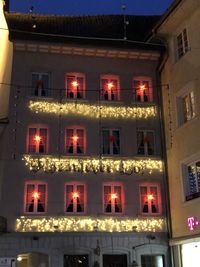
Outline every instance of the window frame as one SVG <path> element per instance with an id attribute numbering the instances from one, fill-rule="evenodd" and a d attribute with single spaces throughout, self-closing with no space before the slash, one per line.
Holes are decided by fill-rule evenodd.
<path id="1" fill-rule="evenodd" d="M 84 73 L 80 72 L 67 72 L 65 75 L 65 94 L 67 99 L 73 99 L 71 100 L 75 99 L 78 100 L 85 99 L 86 91 L 86 78 Z M 76 81 L 77 83 L 78 78 L 82 78 L 83 80 L 83 86 L 82 90 L 79 91 L 82 92 L 82 97 L 78 97 L 77 94 L 77 89 L 76 89 L 73 97 L 69 97 L 68 94 L 68 84 L 67 80 L 69 77 L 70 75 L 70 77 L 74 76 L 74 81 Z"/>
<path id="2" fill-rule="evenodd" d="M 122 183 L 120 182 L 104 182 L 102 186 L 102 200 L 103 198 L 102 204 L 103 214 L 108 215 L 118 215 L 120 216 L 124 214 L 125 207 L 124 206 L 124 187 Z M 120 187 L 121 189 L 121 212 L 117 212 L 113 209 L 115 209 L 115 205 L 114 200 L 111 199 L 111 212 L 106 212 L 104 206 L 105 208 L 106 203 L 105 202 L 105 198 L 104 187 L 107 186 L 111 187 L 111 194 L 115 193 L 114 187 Z"/>
<path id="3" fill-rule="evenodd" d="M 140 210 L 140 214 L 144 216 L 157 216 L 162 214 L 162 205 L 161 196 L 160 185 L 159 183 L 143 182 L 139 184 L 139 194 Z M 156 187 L 157 189 L 157 200 L 158 212 L 152 212 L 151 200 L 148 200 L 148 212 L 143 212 L 144 204 L 142 202 L 141 197 L 142 199 L 141 191 L 141 187 L 146 187 L 147 189 L 147 194 L 151 193 L 151 187 Z"/>
<path id="4" fill-rule="evenodd" d="M 101 148 L 102 155 L 110 155 L 114 156 L 117 155 L 115 156 L 121 155 L 121 130 L 118 128 L 102 128 L 101 131 L 101 136 L 102 150 Z M 113 142 L 115 141 L 110 142 L 109 140 L 109 149 L 110 153 L 103 153 L 104 143 L 103 135 L 103 131 L 109 131 L 109 137 L 112 137 L 113 135 L 113 131 L 118 131 L 119 133 L 119 153 L 115 154 L 114 152 L 113 154 L 114 148 Z"/>
<path id="5" fill-rule="evenodd" d="M 79 215 L 83 215 L 87 213 L 86 209 L 87 207 L 87 188 L 85 183 L 77 181 L 73 181 L 75 182 L 66 182 L 64 185 L 64 213 L 67 214 L 71 215 L 74 214 Z M 84 204 L 84 210 L 82 212 L 78 212 L 77 209 L 77 202 L 73 203 L 73 211 L 68 212 L 67 209 L 67 186 L 73 186 L 73 192 L 76 191 L 78 186 L 83 186 L 84 190 L 84 194 L 83 198 Z"/>
<path id="6" fill-rule="evenodd" d="M 155 132 L 154 130 L 142 129 L 137 129 L 136 134 L 137 134 L 136 138 L 137 142 L 137 155 L 142 156 L 154 156 L 156 154 L 155 151 Z M 138 143 L 138 132 L 143 132 L 144 138 L 143 137 L 144 147 L 144 154 L 139 154 L 138 151 L 139 148 Z M 149 150 L 148 145 L 144 140 L 148 137 L 147 135 L 148 133 L 152 133 L 153 135 L 153 142 L 152 147 L 153 153 L 151 154 L 148 153 Z"/>
<path id="7" fill-rule="evenodd" d="M 119 75 L 113 74 L 101 74 L 100 77 L 100 83 L 101 99 L 105 101 L 119 101 L 120 99 L 120 79 Z M 102 80 L 108 80 L 108 83 L 112 82 L 112 80 L 116 80 L 117 82 L 116 94 L 112 94 L 111 91 L 107 90 L 107 92 L 108 97 L 106 100 L 105 97 L 104 92 L 106 91 L 103 87 L 103 83 Z M 112 95 L 116 95 L 116 99 L 112 99 Z"/>
<path id="8" fill-rule="evenodd" d="M 141 265 L 145 267 L 155 267 L 155 263 L 154 265 L 155 259 L 157 257 L 162 257 L 162 263 L 163 263 L 162 267 L 165 267 L 165 255 L 163 254 L 141 254 Z M 147 259 L 148 256 L 149 259 Z M 146 260 L 145 258 L 146 257 Z M 157 267 L 157 264 L 156 265 Z"/>
<path id="9" fill-rule="evenodd" d="M 185 85 L 176 95 L 176 108 L 177 126 L 179 127 L 186 124 L 196 118 L 197 114 L 196 96 L 195 91 L 194 81 L 192 81 Z M 187 113 L 185 113 L 184 103 L 183 101 L 187 98 L 185 97 L 190 96 L 189 99 L 190 99 L 189 103 L 190 107 L 189 106 L 190 117 L 191 118 L 187 119 Z M 191 94 L 193 94 L 192 98 L 191 95 Z"/>
<path id="10" fill-rule="evenodd" d="M 28 124 L 26 139 L 26 149 L 27 153 L 32 154 L 47 154 L 49 150 L 49 130 L 47 125 L 43 124 L 30 124 L 29 126 Z M 29 129 L 32 129 L 30 128 L 35 129 L 36 129 L 36 134 L 34 135 L 40 135 L 40 130 L 42 129 L 46 129 L 47 133 L 46 139 L 47 137 L 46 146 L 46 151 L 44 152 L 39 152 L 39 143 L 36 143 L 36 151 L 34 152 L 30 152 L 29 149 L 30 144 L 29 143 Z"/>
<path id="11" fill-rule="evenodd" d="M 134 101 L 138 103 L 149 103 L 153 102 L 153 92 L 152 81 L 152 77 L 148 76 L 134 76 L 132 81 L 133 87 Z M 149 100 L 145 101 L 144 94 L 145 90 L 142 94 L 141 92 L 140 98 L 141 97 L 140 101 L 137 100 L 137 98 L 139 95 L 137 97 L 137 90 L 140 90 L 135 87 L 135 82 L 137 81 L 138 83 L 139 81 L 141 85 L 146 82 L 148 82 L 149 87 L 149 91 L 147 95 L 147 98 L 149 95 Z"/>
<path id="12" fill-rule="evenodd" d="M 24 192 L 24 213 L 27 214 L 46 214 L 48 210 L 48 183 L 43 181 L 39 181 L 31 180 L 30 181 L 26 181 L 25 183 Z M 37 211 L 37 206 L 38 202 L 36 202 L 38 201 L 34 202 L 33 208 L 34 210 L 33 212 L 27 211 L 26 210 L 26 205 L 28 204 L 27 201 L 27 189 L 29 185 L 34 185 L 34 191 L 38 191 L 38 186 L 41 185 L 45 185 L 45 204 L 44 211 L 42 212 Z"/>
<path id="13" fill-rule="evenodd" d="M 188 32 L 186 27 L 184 27 L 181 31 L 180 30 L 178 34 L 177 32 L 176 39 L 176 54 L 177 60 L 181 59 L 189 50 L 189 43 Z"/>
<path id="14" fill-rule="evenodd" d="M 198 183 L 197 170 L 195 170 L 195 178 L 196 188 L 196 192 L 192 193 L 189 191 L 191 191 L 189 177 L 189 172 L 188 170 L 189 166 L 195 165 L 195 169 L 197 168 L 196 163 L 200 163 L 200 159 L 198 156 L 198 158 L 188 161 L 184 163 L 183 162 L 182 169 L 183 185 L 184 197 L 184 201 L 187 202 L 192 201 L 190 200 L 200 199 L 200 184 L 198 187 Z"/>
<path id="15" fill-rule="evenodd" d="M 31 72 L 31 81 L 32 93 L 31 95 L 35 97 L 43 97 L 41 98 L 49 97 L 50 95 L 50 80 L 51 76 L 49 72 Z M 42 77 L 43 75 L 47 75 L 48 77 L 48 84 L 47 88 L 41 89 L 43 88 L 39 88 L 38 91 L 38 95 L 35 94 L 37 87 L 36 89 L 37 84 L 37 82 L 35 86 L 33 86 L 33 75 L 38 75 L 39 77 L 38 82 L 41 81 L 42 81 Z M 45 95 L 42 95 L 42 92 L 44 89 Z"/>
<path id="16" fill-rule="evenodd" d="M 86 153 L 86 128 L 82 126 L 77 126 L 71 125 L 73 126 L 66 126 L 65 129 L 65 154 L 68 155 L 85 155 Z M 68 143 L 67 134 L 67 130 L 73 130 L 73 135 L 76 134 L 77 136 L 77 131 L 80 130 L 84 131 L 83 132 L 83 151 L 82 153 L 78 153 L 77 151 L 78 147 L 77 148 L 77 143 L 73 143 L 73 152 L 71 153 L 67 152 L 67 141 Z M 71 142 L 73 142 L 72 140 Z"/>

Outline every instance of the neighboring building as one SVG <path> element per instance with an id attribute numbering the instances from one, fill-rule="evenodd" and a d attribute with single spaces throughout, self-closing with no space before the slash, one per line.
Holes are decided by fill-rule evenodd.
<path id="1" fill-rule="evenodd" d="M 14 45 L 9 117 L 9 124 L 3 135 L 3 142 L 6 146 L 3 151 L 4 157 L 2 195 L 0 203 L 1 215 L 7 219 L 7 231 L 0 235 L 0 258 L 17 258 L 17 266 L 51 266 L 55 267 L 83 266 L 123 266 L 161 267 L 169 266 L 168 243 L 168 231 L 166 223 L 166 190 L 162 151 L 159 87 L 160 82 L 157 73 L 160 57 L 160 46 L 150 45 L 141 42 L 150 29 L 155 23 L 158 17 L 127 16 L 130 25 L 124 24 L 124 16 L 101 16 L 71 17 L 10 13 L 5 13 L 10 32 L 10 39 Z"/>
<path id="2" fill-rule="evenodd" d="M 200 69 L 200 2 L 196 0 L 180 0 L 174 2 L 155 29 L 156 35 L 166 40 L 168 48 L 168 56 L 164 58 L 162 66 L 163 66 L 161 79 L 162 83 L 163 100 L 166 142 L 168 169 L 171 210 L 171 218 L 172 234 L 170 243 L 173 249 L 174 263 L 174 267 L 186 267 L 198 265 L 200 249 L 200 228 L 199 224 L 200 218 L 200 121 L 200 109 L 198 104 L 200 100 L 200 95 L 199 91 L 200 83 L 199 77 Z"/>
<path id="3" fill-rule="evenodd" d="M 3 136 L 7 126 L 8 122 L 9 97 L 10 93 L 11 76 L 12 64 L 12 58 L 13 46 L 11 42 L 9 40 L 9 35 L 7 23 L 4 16 L 4 12 L 3 12 L 5 8 L 4 3 L 2 0 L 0 0 L 0 200 L 2 196 L 1 191 L 4 173 L 3 175 L 4 164 L 6 159 L 4 153 L 3 155 L 4 139 L 1 137 Z M 0 217 L 0 231 L 4 230 L 6 226 L 5 220 L 4 219 Z M 1 217 L 1 213 L 0 211 L 0 215 Z"/>

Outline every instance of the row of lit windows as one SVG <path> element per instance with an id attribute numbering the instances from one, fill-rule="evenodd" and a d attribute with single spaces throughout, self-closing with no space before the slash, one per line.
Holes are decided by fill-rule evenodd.
<path id="1" fill-rule="evenodd" d="M 87 193 L 86 184 L 79 182 L 71 182 L 65 184 L 64 191 L 64 212 L 69 213 L 82 214 L 86 214 L 87 200 Z M 38 181 L 32 181 L 26 183 L 25 188 L 25 213 L 42 213 L 47 212 L 47 183 Z M 116 183 L 104 183 L 103 188 L 102 197 L 103 213 L 108 214 L 120 214 L 124 212 L 125 208 L 125 196 L 123 186 L 123 184 L 115 182 Z M 161 214 L 161 204 L 160 189 L 158 184 L 144 183 L 139 185 L 140 203 L 140 213 L 150 215 Z"/>
<path id="2" fill-rule="evenodd" d="M 65 94 L 67 98 L 74 99 L 84 99 L 86 96 L 86 83 L 85 74 L 81 73 L 67 73 L 65 77 Z M 120 100 L 120 79 L 118 75 L 110 75 L 106 74 L 100 76 L 100 97 L 102 100 L 115 101 Z M 137 76 L 133 78 L 132 86 L 135 99 L 133 100 L 140 102 L 152 102 L 152 81 L 150 77 Z M 50 95 L 50 75 L 47 73 L 32 73 L 32 81 L 33 95 L 45 97 Z"/>
<path id="3" fill-rule="evenodd" d="M 85 128 L 79 127 L 67 127 L 65 130 L 65 154 L 75 154 L 77 155 L 86 153 L 86 132 Z M 38 127 L 29 127 L 27 137 L 27 153 L 48 153 L 48 141 L 49 137 L 48 132 L 48 128 L 44 126 Z M 102 149 L 101 153 L 105 155 L 116 155 L 120 154 L 120 146 L 121 148 L 120 139 L 120 129 L 102 129 L 101 134 Z M 154 155 L 154 132 L 150 130 L 137 130 L 137 155 Z"/>

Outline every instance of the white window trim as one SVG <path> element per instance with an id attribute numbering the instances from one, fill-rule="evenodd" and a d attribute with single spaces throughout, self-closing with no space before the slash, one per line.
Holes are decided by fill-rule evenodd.
<path id="1" fill-rule="evenodd" d="M 48 200 L 47 202 L 48 198 L 48 183 L 46 182 L 40 181 L 30 180 L 25 182 L 24 195 L 24 213 L 27 214 L 46 214 L 48 210 Z M 38 188 L 39 185 L 44 185 L 46 186 L 45 203 L 45 211 L 43 212 L 39 212 L 35 211 L 31 212 L 26 211 L 26 207 L 27 195 L 27 186 L 31 184 L 35 184 L 33 185 Z M 34 210 L 36 210 L 36 206 L 34 202 Z"/>
<path id="2" fill-rule="evenodd" d="M 153 100 L 153 94 L 152 79 L 150 76 L 134 76 L 133 79 L 132 83 L 134 87 L 134 81 L 137 80 L 135 81 L 140 81 L 141 83 L 145 81 L 149 82 L 149 101 L 145 102 L 144 101 L 143 97 L 142 100 L 143 101 L 138 102 L 140 103 L 140 102 L 143 103 L 149 103 L 150 101 L 150 104 Z M 136 101 L 136 88 L 133 88 L 134 100 L 135 101 L 137 102 L 139 101 Z"/>
<path id="3" fill-rule="evenodd" d="M 177 32 L 175 36 L 175 40 L 176 56 L 176 60 L 179 61 L 190 49 L 190 44 L 189 46 L 190 42 L 189 39 L 188 30 L 186 26 L 184 27 L 183 27 L 178 31 Z M 179 55 L 178 50 L 178 40 L 177 40 L 179 35 L 181 35 L 182 42 L 183 46 L 182 45 L 183 51 L 183 55 Z M 184 30 L 186 30 L 187 41 L 188 45 L 187 50 L 186 48 L 183 35 Z"/>
<path id="4" fill-rule="evenodd" d="M 87 205 L 87 188 L 85 183 L 81 182 L 77 182 L 79 181 L 75 182 L 68 182 L 64 184 L 64 212 L 67 216 L 67 214 L 72 215 L 72 214 L 83 215 L 87 213 L 87 209 L 86 211 Z M 69 184 L 69 186 L 72 185 L 73 187 L 73 191 L 75 187 L 77 190 L 77 186 L 82 185 L 80 186 L 84 186 L 84 211 L 82 212 L 72 211 L 74 212 L 67 212 L 66 209 L 67 199 L 67 195 L 66 188 Z"/>
<path id="5" fill-rule="evenodd" d="M 148 154 L 148 149 L 147 144 L 144 144 L 144 154 L 139 154 L 137 153 L 138 156 L 154 156 L 156 154 L 155 151 L 155 146 L 156 148 L 155 141 L 155 132 L 154 130 L 142 129 L 137 129 L 137 132 L 141 131 L 145 133 L 144 134 L 146 137 L 146 133 L 149 132 L 153 133 L 153 149 L 154 153 L 151 155 L 152 154 Z M 138 146 L 137 149 L 138 151 Z"/>
<path id="6" fill-rule="evenodd" d="M 31 124 L 30 125 L 29 124 L 27 129 L 26 144 L 26 149 L 27 153 L 31 153 L 29 151 L 29 129 L 32 128 L 36 128 L 36 135 L 38 134 L 40 129 L 42 128 L 47 129 L 47 143 L 46 152 L 44 153 L 40 153 L 39 150 L 39 146 L 36 146 L 36 152 L 32 154 L 39 154 L 44 155 L 42 154 L 47 154 L 49 150 L 49 130 L 47 125 L 41 124 Z"/>
<path id="7" fill-rule="evenodd" d="M 65 154 L 70 155 L 80 155 L 80 156 L 85 154 L 86 152 L 86 144 L 87 146 L 86 137 L 86 128 L 82 126 L 72 126 L 74 125 L 65 127 Z M 83 130 L 83 153 L 77 153 L 77 151 L 72 153 L 68 153 L 66 150 L 67 139 L 66 132 L 67 129 L 69 129 L 73 130 L 73 134 L 77 132 L 77 130 Z M 75 147 L 75 146 L 73 143 L 73 152 Z"/>
<path id="8" fill-rule="evenodd" d="M 186 204 L 184 205 L 190 205 L 192 203 L 196 202 L 200 202 L 200 197 L 189 200 L 186 200 L 187 192 L 187 185 L 188 181 L 186 181 L 187 176 L 188 172 L 187 170 L 187 166 L 198 161 L 200 161 L 200 152 L 198 152 L 186 158 L 180 162 L 180 173 L 182 189 L 182 202 Z"/>
<path id="9" fill-rule="evenodd" d="M 103 207 L 102 205 L 103 210 L 103 214 L 108 215 L 120 215 L 120 216 L 124 214 L 125 209 L 124 194 L 124 187 L 122 183 L 118 182 L 104 182 L 102 188 L 103 188 L 102 191 Z M 111 195 L 114 190 L 115 185 L 116 186 L 120 186 L 121 188 L 121 200 L 122 212 L 117 212 L 113 211 L 113 204 L 112 202 L 111 207 L 112 211 L 110 212 L 105 212 L 104 209 L 104 204 L 105 206 L 104 199 L 104 186 L 110 186 L 111 188 Z"/>
<path id="10" fill-rule="evenodd" d="M 161 192 L 160 185 L 159 183 L 143 182 L 145 183 L 140 183 L 139 186 L 139 193 L 140 209 L 140 213 L 145 216 L 157 216 L 162 214 L 162 207 Z M 157 187 L 158 201 L 158 206 L 159 212 L 155 213 L 150 212 L 146 213 L 142 212 L 142 208 L 141 197 L 140 187 L 147 187 L 147 191 L 149 191 L 150 187 Z"/>
<path id="11" fill-rule="evenodd" d="M 38 96 L 32 93 L 31 95 L 35 97 L 39 97 L 43 98 L 48 97 L 51 95 L 49 88 L 50 88 L 50 78 L 51 76 L 49 72 L 39 72 L 33 71 L 35 72 L 31 72 L 31 84 L 32 82 L 32 75 L 39 75 L 39 79 L 43 78 L 42 77 L 42 75 L 47 75 L 48 77 L 48 88 L 44 89 L 46 88 L 43 89 L 48 92 L 47 93 L 45 96 L 42 96 L 42 94 L 41 90 L 42 92 L 41 88 L 38 92 Z M 31 88 L 31 90 L 35 90 L 35 88 Z"/>
<path id="12" fill-rule="evenodd" d="M 118 128 L 102 128 L 101 132 L 102 146 L 102 155 L 106 155 L 117 156 L 121 155 L 121 147 L 122 149 L 121 142 L 121 130 Z M 114 154 L 113 151 L 113 143 L 110 142 L 109 147 L 111 153 L 107 154 L 103 154 L 103 131 L 105 130 L 109 131 L 109 135 L 111 136 L 114 130 L 115 131 L 119 131 L 119 141 L 120 143 L 119 148 L 119 152 L 118 154 Z"/>
<path id="13" fill-rule="evenodd" d="M 86 91 L 86 78 L 84 73 L 78 72 L 69 72 L 65 73 L 65 86 L 66 98 L 69 99 L 73 99 L 71 100 L 76 99 L 77 101 L 77 99 L 79 100 L 79 98 L 77 98 L 77 91 L 75 92 L 75 96 L 72 98 L 68 98 L 67 95 L 67 77 L 70 76 L 74 76 L 76 81 L 77 81 L 77 78 L 83 78 L 83 90 L 82 92 L 83 96 L 84 97 L 80 98 L 81 101 L 81 99 L 85 99 Z"/>
<path id="14" fill-rule="evenodd" d="M 176 127 L 179 128 L 194 120 L 197 116 L 197 105 L 196 100 L 195 81 L 190 81 L 192 82 L 188 82 L 183 88 L 181 88 L 175 96 L 175 101 L 174 99 L 176 111 Z M 182 103 L 183 98 L 189 94 L 191 92 L 195 93 L 194 94 L 194 113 L 195 113 L 194 117 L 187 121 L 184 121 L 184 117 Z"/>
<path id="15" fill-rule="evenodd" d="M 119 75 L 113 74 L 101 74 L 100 77 L 100 84 L 101 96 L 102 100 L 108 101 L 112 101 L 111 99 L 111 95 L 108 91 L 108 100 L 106 100 L 103 98 L 103 94 L 102 81 L 103 79 L 107 79 L 109 81 L 113 80 L 117 80 L 117 95 L 116 93 L 117 99 L 113 101 L 119 101 L 120 99 L 120 79 Z"/>

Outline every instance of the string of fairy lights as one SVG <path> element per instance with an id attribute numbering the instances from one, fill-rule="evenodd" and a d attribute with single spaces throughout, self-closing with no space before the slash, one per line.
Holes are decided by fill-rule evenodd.
<path id="1" fill-rule="evenodd" d="M 162 160 L 150 159 L 140 159 L 104 158 L 74 158 L 43 156 L 40 157 L 28 155 L 24 155 L 23 160 L 25 161 L 25 165 L 29 168 L 29 170 L 34 172 L 43 171 L 48 173 L 59 172 L 75 172 L 86 173 L 91 172 L 96 173 L 100 172 L 111 173 L 115 173 L 117 172 L 122 174 L 143 173 L 146 171 L 150 174 L 154 171 L 163 172 L 163 164 Z"/>
<path id="2" fill-rule="evenodd" d="M 157 111 L 156 106 L 138 107 L 125 107 L 102 105 L 103 104 L 97 105 L 73 102 L 73 103 L 69 102 L 63 103 L 43 101 L 30 101 L 28 105 L 29 109 L 37 113 L 45 113 L 57 115 L 59 114 L 64 115 L 77 115 L 96 119 L 100 119 L 100 111 L 101 113 L 101 119 L 134 119 L 139 118 L 144 119 L 156 117 Z"/>
<path id="3" fill-rule="evenodd" d="M 134 219 L 123 217 L 124 218 L 119 217 L 115 218 L 109 217 L 101 217 L 103 218 L 80 216 L 71 216 L 63 217 L 65 216 L 57 217 L 47 217 L 33 218 L 29 216 L 22 216 L 16 219 L 16 231 L 19 232 L 162 232 L 166 231 L 166 222 L 164 218 L 160 217 L 156 218 L 150 217 L 143 219 L 138 218 Z"/>

